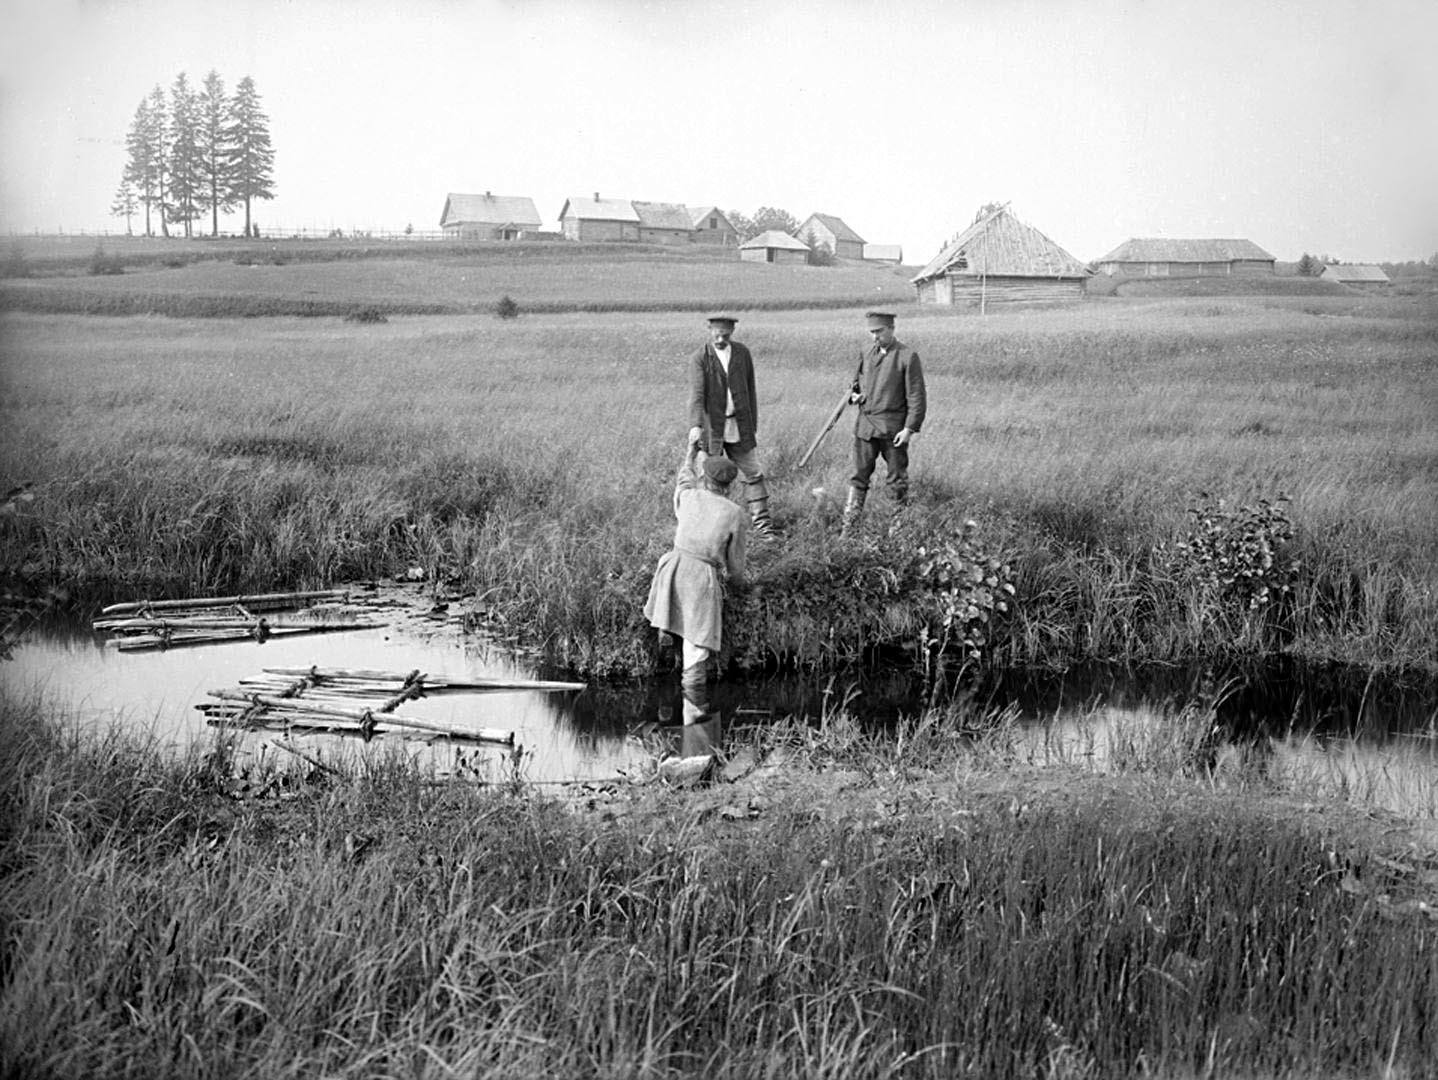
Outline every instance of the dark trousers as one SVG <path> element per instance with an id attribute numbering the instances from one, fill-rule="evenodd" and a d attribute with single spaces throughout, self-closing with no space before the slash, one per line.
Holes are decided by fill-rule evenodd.
<path id="1" fill-rule="evenodd" d="M 902 501 L 908 496 L 908 451 L 906 446 L 894 447 L 892 436 L 879 436 L 870 439 L 854 438 L 854 472 L 850 482 L 852 487 L 867 492 L 878 459 L 882 457 L 886 465 L 887 483 L 897 500 Z"/>

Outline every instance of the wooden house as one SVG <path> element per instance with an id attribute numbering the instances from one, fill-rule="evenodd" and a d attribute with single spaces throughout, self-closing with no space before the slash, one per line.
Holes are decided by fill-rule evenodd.
<path id="1" fill-rule="evenodd" d="M 1368 264 L 1339 264 L 1326 266 L 1321 275 L 1321 279 L 1369 291 L 1381 291 L 1391 285 L 1391 280 L 1380 266 Z"/>
<path id="2" fill-rule="evenodd" d="M 440 221 L 440 227 L 446 237 L 465 240 L 516 240 L 526 233 L 539 231 L 542 223 L 532 198 L 517 196 L 495 196 L 487 190 L 483 195 L 454 193 L 447 194 Z"/>
<path id="3" fill-rule="evenodd" d="M 687 208 L 682 204 L 636 201 L 631 203 L 639 219 L 639 241 L 647 243 L 670 244 L 687 244 L 691 242 L 694 228 Z"/>
<path id="4" fill-rule="evenodd" d="M 768 230 L 739 245 L 740 258 L 745 261 L 781 263 L 807 264 L 810 252 L 809 245 L 779 230 Z"/>
<path id="5" fill-rule="evenodd" d="M 688 211 L 693 231 L 690 239 L 696 243 L 724 246 L 738 246 L 738 232 L 725 214 L 715 206 L 688 207 Z"/>
<path id="6" fill-rule="evenodd" d="M 911 280 L 917 290 L 919 301 L 956 306 L 984 306 L 998 303 L 1059 302 L 1081 300 L 1088 271 L 1085 265 L 1037 229 L 1022 222 L 1005 205 L 959 233 Z"/>
<path id="7" fill-rule="evenodd" d="M 796 231 L 797 236 L 804 238 L 816 249 L 821 245 L 827 245 L 831 253 L 837 257 L 861 260 L 864 256 L 865 240 L 837 216 L 813 212 Z"/>
<path id="8" fill-rule="evenodd" d="M 592 197 L 572 197 L 566 200 L 559 214 L 562 233 L 566 239 L 581 241 L 614 241 L 637 242 L 640 237 L 640 218 L 630 200 L 602 199 L 597 191 Z"/>
<path id="9" fill-rule="evenodd" d="M 1141 277 L 1187 277 L 1273 274 L 1275 258 L 1248 239 L 1193 239 L 1133 238 L 1095 262 L 1098 272 L 1110 276 Z"/>

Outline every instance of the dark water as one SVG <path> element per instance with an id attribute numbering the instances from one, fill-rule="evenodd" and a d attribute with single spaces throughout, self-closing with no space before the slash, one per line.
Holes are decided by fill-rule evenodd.
<path id="1" fill-rule="evenodd" d="M 931 700 L 964 717 L 1009 707 L 1034 730 L 1081 732 L 1090 743 L 1105 724 L 1160 721 L 1193 703 L 1212 705 L 1224 735 L 1242 743 L 1269 738 L 1331 756 L 1334 748 L 1400 754 L 1420 785 L 1438 741 L 1438 680 L 1431 676 L 1398 673 L 1379 678 L 1338 665 L 1314 665 L 1285 660 L 1256 667 L 1160 668 L 1138 672 L 1099 665 L 1062 672 L 1013 672 L 937 695 L 911 674 L 895 670 L 832 675 L 800 675 L 711 683 L 700 698 L 684 698 L 675 673 L 640 682 L 591 684 L 579 692 L 514 691 L 431 696 L 404 707 L 410 715 L 465 726 L 513 730 L 520 752 L 441 739 L 382 737 L 367 746 L 351 736 L 296 735 L 296 745 L 363 754 L 402 752 L 439 768 L 504 777 L 518 769 L 529 780 L 607 779 L 651 766 L 656 753 L 681 752 L 744 727 L 791 716 L 815 719 L 843 708 L 875 732 L 921 714 Z M 50 627 L 25 639 L 10 661 L 0 661 L 0 678 L 13 695 L 38 689 L 85 724 L 142 729 L 177 749 L 215 736 L 196 706 L 210 700 L 208 690 L 229 687 L 267 667 L 342 667 L 424 672 L 453 678 L 566 679 L 566 673 L 540 670 L 466 640 L 420 640 L 383 628 L 141 652 L 118 652 L 87 629 Z M 258 734 L 246 738 L 257 745 L 280 735 Z"/>

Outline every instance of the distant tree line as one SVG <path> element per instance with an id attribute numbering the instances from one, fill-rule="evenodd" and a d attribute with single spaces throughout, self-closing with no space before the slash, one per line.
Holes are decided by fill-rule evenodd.
<path id="1" fill-rule="evenodd" d="M 139 103 L 126 138 L 127 159 L 110 213 L 124 219 L 129 233 L 132 219 L 143 210 L 145 236 L 171 235 L 170 226 L 180 226 L 185 237 L 195 236 L 195 223 L 209 216 L 211 236 L 219 236 L 219 215 L 243 207 L 245 236 L 259 235 L 251 214 L 254 201 L 274 199 L 274 155 L 267 118 L 252 78 L 245 76 L 229 95 L 219 74 L 212 69 L 197 92 L 181 71 L 167 93 L 159 84 Z"/>

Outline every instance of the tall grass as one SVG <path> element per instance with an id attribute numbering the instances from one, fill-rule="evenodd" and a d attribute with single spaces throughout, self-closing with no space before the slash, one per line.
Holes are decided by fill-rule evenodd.
<path id="1" fill-rule="evenodd" d="M 698 316 L 656 314 L 399 319 L 378 326 L 284 319 L 231 323 L 13 315 L 5 317 L 0 484 L 36 481 L 36 500 L 0 521 L 0 559 L 21 583 L 78 585 L 83 597 L 320 585 L 417 566 L 482 595 L 527 638 L 586 671 L 641 670 L 650 639 L 638 614 L 651 568 L 673 534 L 668 493 L 686 425 L 687 355 L 704 336 Z M 1293 650 L 1378 664 L 1429 664 L 1438 651 L 1438 437 L 1434 424 L 1436 319 L 1422 307 L 1394 302 L 1373 316 L 1369 298 L 1343 316 L 1249 299 L 1091 304 L 1072 311 L 1008 312 L 982 319 L 918 312 L 900 328 L 926 359 L 931 417 L 914 450 L 915 522 L 939 532 L 974 517 L 986 544 L 1016 568 L 1018 611 L 1002 629 L 997 656 L 1008 662 L 1068 663 L 1085 658 L 1176 660 L 1216 649 Z M 810 494 L 818 486 L 841 498 L 847 481 L 847 420 L 803 472 L 795 463 L 851 373 L 861 335 L 855 311 L 754 313 L 739 326 L 759 361 L 762 451 L 786 539 L 754 554 L 763 602 L 736 613 L 732 631 L 745 656 L 786 655 L 821 664 L 854 659 L 866 641 L 913 632 L 922 613 L 863 590 L 840 598 L 861 622 L 850 643 L 827 649 L 804 628 L 825 615 L 762 590 L 765 579 L 825 582 L 853 551 L 833 538 L 835 505 Z M 1183 535 L 1200 491 L 1236 504 L 1287 493 L 1302 573 L 1292 600 L 1260 614 L 1212 603 L 1161 550 Z M 868 537 L 877 573 L 901 561 L 914 533 L 888 534 L 886 495 L 874 492 Z"/>
<path id="2" fill-rule="evenodd" d="M 240 799 L 224 750 L 178 763 L 120 737 L 80 738 L 35 702 L 0 702 L 0 798 L 8 809 L 0 842 L 0 910 L 9 929 L 0 992 L 0 1073 L 55 1076 L 482 1076 L 953 1077 L 1425 1075 L 1438 1048 L 1429 1010 L 1438 992 L 1433 926 L 1420 907 L 1422 867 L 1358 815 L 1289 813 L 1257 796 L 1214 795 L 1160 754 L 1129 761 L 1127 779 L 1105 779 L 1057 766 L 1025 778 L 1001 735 L 971 753 L 953 736 L 955 717 L 931 714 L 896 740 L 868 741 L 842 710 L 818 729 L 779 725 L 755 751 L 784 755 L 785 766 L 754 786 L 694 794 L 641 789 L 612 796 L 603 814 L 509 789 L 433 783 L 399 762 L 354 771 L 253 773 Z M 748 814 L 718 813 L 740 799 Z"/>

